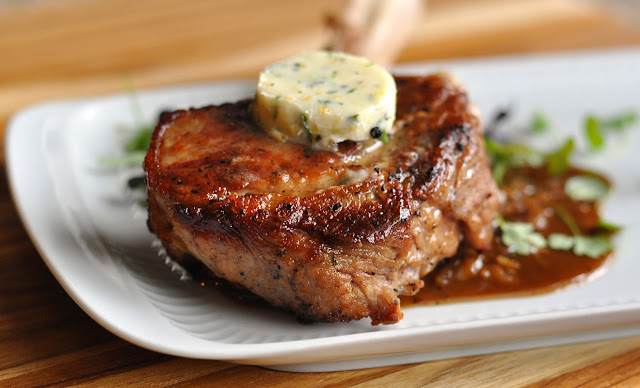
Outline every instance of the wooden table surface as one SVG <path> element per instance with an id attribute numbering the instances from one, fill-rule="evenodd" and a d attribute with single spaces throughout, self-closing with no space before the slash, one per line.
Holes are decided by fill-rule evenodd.
<path id="1" fill-rule="evenodd" d="M 125 386 L 214 385 L 298 387 L 315 386 L 477 386 L 640 386 L 640 338 L 629 338 L 355 371 L 295 374 L 224 362 L 178 358 L 145 350 L 119 339 L 90 319 L 66 294 L 47 269 L 20 222 L 8 190 L 8 183 L 3 173 L 0 182 L 0 386 Z M 0 126 L 3 130 L 10 116 L 23 107 L 40 101 L 123 91 L 123 78 L 129 74 L 138 88 L 242 77 L 254 77 L 265 64 L 287 55 L 322 46 L 328 37 L 321 18 L 329 11 L 342 9 L 343 1 L 230 0 L 181 2 L 164 0 L 52 0 L 0 5 Z M 399 62 L 635 45 L 640 44 L 639 18 L 624 19 L 592 2 L 497 0 L 432 0 L 399 58 Z"/>

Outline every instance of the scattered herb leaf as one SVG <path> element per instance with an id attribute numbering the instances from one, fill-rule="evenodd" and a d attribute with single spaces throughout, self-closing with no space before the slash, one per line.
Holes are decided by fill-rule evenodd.
<path id="1" fill-rule="evenodd" d="M 546 161 L 549 173 L 553 175 L 557 175 L 567 170 L 570 166 L 570 157 L 573 152 L 574 148 L 574 141 L 572 138 L 568 138 L 556 151 L 546 154 Z"/>
<path id="2" fill-rule="evenodd" d="M 503 243 L 516 253 L 520 255 L 529 255 L 537 248 L 542 248 L 546 246 L 546 240 L 543 235 L 535 231 L 533 224 L 521 222 L 507 222 L 501 217 L 499 217 L 499 225 L 502 232 L 502 239 Z"/>
<path id="3" fill-rule="evenodd" d="M 595 202 L 603 199 L 609 194 L 609 185 L 598 177 L 586 175 L 577 175 L 567 179 L 564 189 L 567 195 L 574 200 L 579 201 L 584 201 Z"/>
<path id="4" fill-rule="evenodd" d="M 566 210 L 560 207 L 555 207 L 554 211 L 571 230 L 573 236 L 558 234 L 553 234 L 549 236 L 549 245 L 552 249 L 567 250 L 573 250 L 573 253 L 579 256 L 586 256 L 592 258 L 598 258 L 607 252 L 614 249 L 609 236 L 601 234 L 590 236 L 582 235 L 576 222 Z M 566 249 L 562 248 L 570 243 L 572 244 Z"/>
<path id="5" fill-rule="evenodd" d="M 500 185 L 508 168 L 513 167 L 521 167 L 526 166 L 539 167 L 546 164 L 549 172 L 554 175 L 564 172 L 570 165 L 570 158 L 574 148 L 574 140 L 569 138 L 557 149 L 548 153 L 537 151 L 524 144 L 518 143 L 499 143 L 489 138 L 485 138 L 486 149 L 492 162 L 494 179 Z"/>
<path id="6" fill-rule="evenodd" d="M 551 233 L 548 238 L 548 242 L 549 248 L 556 250 L 560 250 L 567 251 L 572 249 L 574 245 L 574 236 L 567 235 L 558 233 Z"/>
<path id="7" fill-rule="evenodd" d="M 149 127 L 142 127 L 137 133 L 135 137 L 134 137 L 125 144 L 125 151 L 129 152 L 140 151 L 145 151 L 149 148 L 153 129 Z"/>
<path id="8" fill-rule="evenodd" d="M 533 113 L 531 125 L 531 130 L 535 133 L 542 133 L 547 131 L 550 127 L 548 118 L 540 111 L 537 111 Z"/>
<path id="9" fill-rule="evenodd" d="M 621 226 L 605 221 L 601 219 L 599 220 L 598 221 L 597 228 L 606 231 L 615 233 L 621 230 L 622 228 Z"/>
<path id="10" fill-rule="evenodd" d="M 626 128 L 634 124 L 638 121 L 638 114 L 634 112 L 626 112 L 614 117 L 604 120 L 603 121 L 604 125 L 609 128 L 621 130 Z"/>
<path id="11" fill-rule="evenodd" d="M 544 158 L 543 154 L 530 148 L 524 144 L 514 143 L 499 143 L 487 138 L 486 145 L 492 160 L 503 161 L 507 161 L 509 165 L 518 166 L 523 166 L 527 165 L 534 166 L 541 166 L 544 162 Z"/>
<path id="12" fill-rule="evenodd" d="M 586 236 L 581 235 L 575 236 L 571 236 L 556 233 L 549 235 L 548 242 L 551 249 L 568 251 L 572 250 L 575 255 L 582 256 L 586 256 L 595 259 L 600 257 L 613 249 L 613 245 L 609 237 L 604 235 Z"/>
<path id="13" fill-rule="evenodd" d="M 558 205 L 553 207 L 554 213 L 566 224 L 570 231 L 574 236 L 580 235 L 581 233 L 580 229 L 578 225 L 574 219 L 566 209 Z"/>
<path id="14" fill-rule="evenodd" d="M 593 115 L 588 115 L 585 119 L 585 132 L 590 149 L 594 151 L 599 151 L 605 146 L 605 136 L 607 131 L 614 130 L 620 131 L 624 130 L 638 121 L 638 115 L 634 112 L 627 112 L 608 118 L 600 118 Z"/>
<path id="15" fill-rule="evenodd" d="M 601 123 L 598 119 L 593 116 L 587 116 L 585 123 L 585 133 L 586 137 L 589 147 L 592 151 L 597 151 L 601 150 L 604 146 L 603 129 Z"/>
<path id="16" fill-rule="evenodd" d="M 598 258 L 607 252 L 611 251 L 613 248 L 613 244 L 608 236 L 600 235 L 594 236 L 574 236 L 575 244 L 572 251 L 577 255 L 582 256 L 586 256 L 592 258 Z"/>
<path id="17" fill-rule="evenodd" d="M 389 142 L 389 135 L 387 131 L 385 130 L 383 130 L 380 136 L 380 142 L 381 140 L 383 144 L 388 144 Z"/>

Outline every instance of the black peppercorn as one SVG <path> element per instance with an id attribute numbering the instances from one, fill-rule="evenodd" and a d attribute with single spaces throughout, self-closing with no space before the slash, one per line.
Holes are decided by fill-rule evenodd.
<path id="1" fill-rule="evenodd" d="M 380 128 L 376 126 L 371 129 L 370 132 L 372 138 L 376 138 L 376 139 L 381 137 L 383 132 Z"/>

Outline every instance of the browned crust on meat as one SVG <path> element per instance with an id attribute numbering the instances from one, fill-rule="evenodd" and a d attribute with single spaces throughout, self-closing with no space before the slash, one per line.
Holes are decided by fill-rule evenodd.
<path id="1" fill-rule="evenodd" d="M 397 322 L 402 316 L 397 295 L 415 293 L 422 285 L 420 278 L 432 269 L 438 261 L 455 253 L 462 234 L 477 248 L 485 247 L 492 235 L 491 223 L 497 211 L 499 198 L 486 161 L 479 120 L 472 112 L 465 93 L 445 75 L 425 77 L 398 77 L 398 105 L 395 132 L 388 144 L 368 152 L 364 149 L 374 143 L 343 142 L 337 152 L 317 151 L 300 145 L 276 142 L 263 133 L 251 120 L 249 101 L 164 114 L 155 131 L 145 164 L 149 197 L 149 226 L 177 258 L 182 254 L 190 254 L 200 259 L 218 276 L 245 287 L 278 307 L 291 310 L 304 319 L 327 321 L 340 321 L 370 317 L 374 324 Z"/>

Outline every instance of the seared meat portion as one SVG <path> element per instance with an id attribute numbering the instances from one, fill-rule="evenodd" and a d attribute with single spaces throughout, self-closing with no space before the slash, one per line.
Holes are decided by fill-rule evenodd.
<path id="1" fill-rule="evenodd" d="M 412 294 L 425 285 L 421 279 L 442 259 L 454 255 L 463 237 L 475 248 L 486 248 L 493 234 L 492 224 L 498 209 L 500 196 L 491 176 L 484 149 L 479 118 L 474 113 L 463 90 L 445 74 L 425 77 L 397 77 L 398 102 L 395 130 L 387 145 L 377 140 L 362 143 L 342 142 L 337 152 L 320 151 L 296 144 L 282 143 L 271 139 L 251 120 L 250 101 L 179 111 L 163 115 L 155 131 L 144 165 L 147 176 L 149 215 L 148 225 L 176 260 L 192 256 L 203 262 L 215 275 L 249 290 L 275 306 L 292 311 L 302 319 L 317 321 L 345 321 L 370 317 L 373 324 L 396 322 L 402 318 L 398 295 Z"/>

